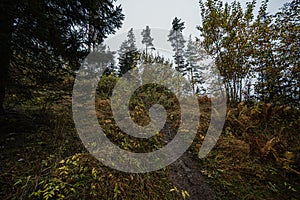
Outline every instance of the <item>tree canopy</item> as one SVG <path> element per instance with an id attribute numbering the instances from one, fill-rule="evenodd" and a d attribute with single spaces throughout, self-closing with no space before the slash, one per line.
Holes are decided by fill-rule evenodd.
<path id="1" fill-rule="evenodd" d="M 267 11 L 268 1 L 264 1 L 260 7 L 258 15 L 254 17 L 253 11 L 256 4 L 255 0 L 247 3 L 246 9 L 243 9 L 241 5 L 238 1 L 223 4 L 221 0 L 209 0 L 200 2 L 202 21 L 202 25 L 198 27 L 202 39 L 202 45 L 207 52 L 214 57 L 217 69 L 224 78 L 224 83 L 230 101 L 238 102 L 245 98 L 244 96 L 253 96 L 254 98 L 265 102 L 284 103 L 296 105 L 299 100 L 299 26 L 299 10 L 300 0 L 294 0 L 290 3 L 285 4 L 281 11 L 274 15 L 269 14 Z"/>
<path id="2" fill-rule="evenodd" d="M 0 23 L 1 27 L 0 36 L 0 52 L 1 56 L 0 65 L 0 106 L 2 109 L 3 100 L 5 93 L 5 85 L 7 84 L 9 71 L 14 70 L 24 71 L 29 70 L 36 72 L 40 72 L 43 74 L 58 70 L 62 65 L 67 63 L 70 68 L 75 69 L 78 65 L 78 61 L 86 56 L 91 49 L 93 45 L 100 44 L 107 35 L 115 32 L 115 30 L 121 27 L 124 18 L 121 7 L 115 5 L 115 0 L 88 1 L 78 0 L 68 0 L 64 1 L 56 0 L 25 0 L 21 1 L 17 0 L 3 0 L 0 5 Z"/>

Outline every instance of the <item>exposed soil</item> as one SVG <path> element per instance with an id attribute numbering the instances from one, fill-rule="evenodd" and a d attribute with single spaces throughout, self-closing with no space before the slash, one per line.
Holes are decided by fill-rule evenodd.
<path id="1" fill-rule="evenodd" d="M 198 158 L 196 156 L 189 152 L 185 152 L 181 158 L 179 159 L 170 166 L 171 167 L 170 174 L 170 180 L 178 189 L 182 190 L 186 190 L 190 195 L 189 200 L 210 200 L 215 199 L 215 194 L 209 187 L 205 182 L 204 178 L 200 173 L 200 166 Z M 178 198 L 183 198 L 179 196 Z"/>

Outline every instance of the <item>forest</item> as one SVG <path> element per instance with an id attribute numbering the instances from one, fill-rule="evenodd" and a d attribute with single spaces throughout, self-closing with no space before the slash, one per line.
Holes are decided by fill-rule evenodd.
<path id="1" fill-rule="evenodd" d="M 166 41 L 171 47 L 170 56 L 166 56 L 155 43 L 157 37 L 155 28 L 146 24 L 142 30 L 131 28 L 117 50 L 112 50 L 106 42 L 107 38 L 122 28 L 126 16 L 118 0 L 1 0 L 0 5 L 0 105 L 0 199 L 203 199 L 265 199 L 274 200 L 289 199 L 293 200 L 300 199 L 300 0 L 291 0 L 274 13 L 268 13 L 269 1 L 248 1 L 245 6 L 238 0 L 227 3 L 221 0 L 200 0 L 198 4 L 201 18 L 196 28 L 198 36 L 185 36 L 186 23 L 179 14 L 170 21 L 170 28 L 167 32 Z"/>

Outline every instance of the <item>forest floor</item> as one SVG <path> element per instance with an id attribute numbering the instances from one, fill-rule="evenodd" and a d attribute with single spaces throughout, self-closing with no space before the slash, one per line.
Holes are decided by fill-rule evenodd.
<path id="1" fill-rule="evenodd" d="M 197 200 L 201 199 L 206 200 L 211 200 L 216 198 L 214 191 L 210 188 L 206 181 L 204 176 L 200 173 L 199 169 L 201 169 L 199 158 L 189 152 L 185 152 L 183 156 L 178 159 L 177 161 L 170 165 L 170 181 L 178 188 L 182 190 L 186 190 L 188 192 L 190 200 Z M 180 199 L 180 194 L 176 197 Z"/>
<path id="2" fill-rule="evenodd" d="M 21 105 L 10 110 L 4 115 L 0 117 L 0 154 L 1 158 L 0 171 L 0 199 L 277 199 L 300 199 L 300 167 L 299 110 L 285 106 L 279 107 L 265 104 L 241 105 L 228 109 L 224 131 L 215 148 L 206 158 L 200 160 L 197 155 L 209 123 L 209 101 L 199 101 L 203 112 L 200 117 L 201 124 L 194 142 L 186 153 L 178 160 L 166 168 L 155 172 L 140 174 L 130 174 L 117 171 L 104 166 L 88 154 L 78 137 L 73 123 L 70 104 L 66 102 L 55 104 L 46 112 L 41 112 L 39 108 Z M 139 145 L 134 141 L 129 141 L 118 135 L 113 139 L 125 149 L 133 149 Z M 112 117 L 108 115 L 106 119 L 98 115 L 100 124 L 105 122 Z M 115 125 L 106 126 L 108 131 L 115 130 Z M 153 143 L 145 143 L 145 147 L 149 147 Z M 172 129 L 165 129 L 165 131 L 172 131 Z M 157 138 L 158 141 L 165 138 Z"/>

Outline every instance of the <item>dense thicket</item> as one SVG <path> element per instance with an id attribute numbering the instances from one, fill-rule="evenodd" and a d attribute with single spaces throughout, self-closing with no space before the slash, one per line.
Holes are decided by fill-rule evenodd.
<path id="1" fill-rule="evenodd" d="M 38 81 L 47 82 L 51 80 L 57 81 L 58 75 L 58 71 L 62 69 L 66 70 L 66 66 L 70 67 L 72 72 L 78 65 L 78 61 L 86 56 L 93 46 L 101 43 L 108 34 L 114 33 L 116 29 L 121 27 L 122 21 L 124 18 L 121 7 L 114 5 L 115 0 L 88 1 L 78 0 L 21 0 L 3 0 L 0 4 L 0 23 L 1 27 L 0 34 L 0 52 L 1 56 L 0 63 L 0 107 L 3 112 L 2 106 L 5 94 L 5 87 L 8 81 L 12 82 L 19 81 L 30 73 L 33 73 L 32 80 L 29 81 L 31 85 Z M 9 72 L 16 72 L 22 76 L 12 81 L 9 77 Z"/>
<path id="2" fill-rule="evenodd" d="M 254 17 L 253 11 L 257 1 L 248 2 L 244 10 L 239 2 L 235 1 L 230 4 L 217 0 L 200 1 L 201 12 L 203 23 L 198 28 L 201 32 L 202 44 L 206 51 L 215 58 L 215 62 L 218 70 L 224 78 L 224 82 L 229 100 L 238 102 L 242 100 L 252 98 L 260 101 L 271 102 L 278 104 L 290 104 L 299 107 L 299 100 L 300 96 L 299 85 L 300 76 L 299 67 L 300 43 L 300 0 L 294 0 L 290 3 L 285 4 L 278 13 L 272 15 L 267 12 L 268 1 L 264 1 L 259 9 L 258 15 Z"/>

